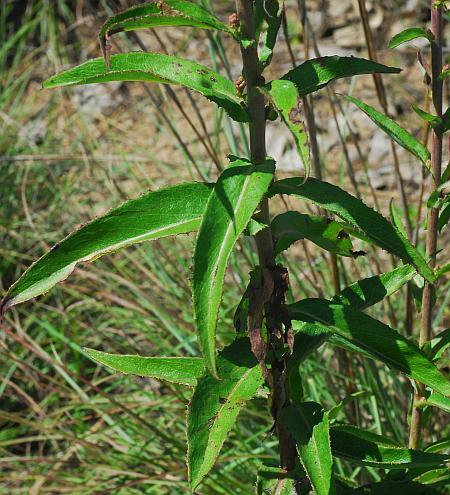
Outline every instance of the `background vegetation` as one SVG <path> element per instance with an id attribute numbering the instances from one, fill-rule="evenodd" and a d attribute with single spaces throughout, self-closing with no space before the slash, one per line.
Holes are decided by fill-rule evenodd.
<path id="1" fill-rule="evenodd" d="M 190 296 L 188 273 L 193 237 L 186 236 L 136 246 L 77 269 L 75 275 L 46 295 L 11 312 L 2 323 L 0 337 L 0 494 L 174 494 L 187 492 L 185 465 L 185 406 L 190 392 L 180 387 L 109 373 L 89 360 L 80 347 L 85 346 L 117 353 L 138 353 L 144 355 L 199 355 L 190 308 L 186 306 Z M 102 21 L 116 9 L 132 5 L 129 1 L 60 0 L 4 1 L 0 5 L 0 168 L 0 288 L 3 293 L 25 268 L 74 227 L 143 190 L 178 182 L 180 178 L 214 178 L 225 163 L 227 152 L 237 153 L 247 146 L 240 128 L 209 106 L 199 109 L 196 98 L 181 90 L 140 85 L 101 85 L 51 92 L 40 91 L 41 80 L 58 70 L 99 53 L 96 36 Z M 324 91 L 313 100 L 323 176 L 344 185 L 389 216 L 389 200 L 393 198 L 400 217 L 405 200 L 420 241 L 423 231 L 424 180 L 419 166 L 397 150 L 405 195 L 402 199 L 389 141 L 381 139 L 371 122 Z M 411 383 L 372 361 L 353 356 L 347 361 L 327 347 L 305 363 L 303 371 L 308 378 L 306 396 L 330 408 L 336 404 L 335 398 L 361 391 L 359 401 L 342 406 L 341 417 L 406 443 Z M 316 36 L 306 36 L 301 19 L 302 2 L 287 1 L 287 23 L 279 47 L 270 71 L 286 71 L 294 58 L 297 63 L 305 58 L 305 40 L 311 52 L 368 55 L 357 2 L 307 2 L 308 18 Z M 399 18 L 409 25 L 425 26 L 428 3 L 384 1 L 368 2 L 371 27 L 381 61 L 406 69 L 401 75 L 385 77 L 390 111 L 425 140 L 428 133 L 410 107 L 411 102 L 427 108 L 414 48 L 407 47 L 395 52 L 385 49 L 389 35 L 399 31 Z M 216 468 L 201 488 L 201 493 L 249 493 L 248 479 L 256 477 L 256 459 L 278 459 L 263 401 L 256 398 L 240 417 Z M 240 69 L 239 55 L 219 37 L 187 30 L 167 29 L 118 38 L 115 50 L 150 49 L 199 58 L 237 79 Z M 299 277 L 290 281 L 296 295 L 330 297 L 337 286 L 324 253 L 302 241 L 289 251 L 286 262 Z M 246 288 L 248 268 L 255 262 L 246 240 L 241 243 L 230 264 L 219 331 L 221 342 L 230 342 L 233 330 L 234 300 Z M 340 262 L 341 284 L 392 268 L 392 259 L 368 252 L 366 257 Z M 371 313 L 408 334 L 417 335 L 417 313 L 409 324 L 406 318 L 406 291 L 401 291 Z M 302 171 L 288 138 L 269 131 L 269 150 L 286 169 Z M 333 91 L 355 94 L 379 107 L 377 92 L 370 76 L 334 84 Z M 436 307 L 434 327 L 441 330 L 449 326 L 450 279 L 446 279 Z M 363 482 L 378 479 L 372 468 L 350 469 L 345 462 L 337 462 L 337 474 Z M 448 434 L 449 426 L 439 409 L 429 409 L 435 430 L 426 432 L 425 444 Z M 223 20 L 232 10 L 229 1 L 215 1 L 211 6 Z M 280 200 L 279 212 L 287 208 Z"/>

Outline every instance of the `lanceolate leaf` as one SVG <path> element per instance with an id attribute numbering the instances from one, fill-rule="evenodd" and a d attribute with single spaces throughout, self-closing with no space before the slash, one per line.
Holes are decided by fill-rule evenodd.
<path id="1" fill-rule="evenodd" d="M 217 376 L 215 368 L 216 351 L 215 346 L 215 332 L 222 293 L 222 289 L 228 258 L 238 237 L 243 231 L 267 190 L 272 180 L 274 171 L 274 161 L 268 159 L 264 164 L 254 165 L 245 159 L 233 158 L 232 162 L 219 178 L 210 196 L 199 232 L 195 248 L 192 286 L 194 311 L 200 345 L 205 359 L 205 363 L 213 375 Z"/>
<path id="2" fill-rule="evenodd" d="M 55 285 L 69 276 L 79 262 L 93 261 L 103 255 L 139 242 L 198 230 L 207 201 L 213 185 L 200 183 L 187 183 L 147 193 L 136 199 L 125 202 L 124 204 L 72 233 L 30 267 L 8 291 L 2 303 L 3 311 L 14 305 L 30 299 L 46 292 Z"/>
<path id="3" fill-rule="evenodd" d="M 347 287 L 333 297 L 333 302 L 350 305 L 355 309 L 364 309 L 377 303 L 389 296 L 401 288 L 406 283 L 414 277 L 416 270 L 411 265 L 404 265 L 393 270 L 379 275 L 363 279 Z"/>
<path id="4" fill-rule="evenodd" d="M 154 1 L 134 6 L 111 17 L 104 23 L 99 34 L 101 45 L 105 56 L 108 56 L 108 40 L 111 35 L 124 31 L 131 31 L 144 28 L 152 28 L 160 26 L 180 26 L 195 27 L 223 31 L 235 36 L 234 32 L 230 28 L 201 6 L 191 1 L 181 0 L 164 0 L 162 1 Z"/>
<path id="5" fill-rule="evenodd" d="M 366 205 L 362 201 L 336 186 L 310 177 L 304 184 L 301 177 L 295 177 L 281 180 L 274 183 L 270 191 L 271 195 L 280 194 L 294 195 L 313 202 L 325 209 L 334 213 L 352 225 L 365 233 L 373 242 L 387 251 L 397 256 L 407 263 L 414 265 L 420 274 L 429 281 L 433 282 L 435 278 L 434 274 L 423 257 L 399 231 L 382 215 Z"/>
<path id="6" fill-rule="evenodd" d="M 195 386 L 199 377 L 203 375 L 205 368 L 202 358 L 182 357 L 144 357 L 137 355 L 127 355 L 111 354 L 92 349 L 85 349 L 85 352 L 96 361 L 113 369 L 114 370 L 122 373 L 154 378 L 160 380 L 192 386 Z"/>
<path id="7" fill-rule="evenodd" d="M 404 469 L 412 467 L 442 467 L 448 459 L 448 456 L 409 449 L 403 447 L 386 437 L 363 430 L 354 426 L 344 425 L 337 425 L 330 428 L 331 448 L 334 455 L 340 457 L 347 459 L 354 463 L 382 468 L 393 469 Z"/>
<path id="8" fill-rule="evenodd" d="M 251 351 L 248 339 L 244 338 L 237 340 L 219 354 L 217 361 L 217 367 L 221 380 L 215 378 L 207 372 L 199 379 L 189 407 L 187 423 L 189 481 L 193 491 L 213 466 L 228 433 L 235 423 L 239 412 L 252 397 L 264 381 L 261 369 Z"/>
<path id="9" fill-rule="evenodd" d="M 306 179 L 310 174 L 310 152 L 308 136 L 301 111 L 301 100 L 296 87 L 293 82 L 286 80 L 275 80 L 268 84 L 264 90 L 264 92 L 280 115 L 283 121 L 291 132 L 294 138 L 298 153 L 303 163 Z"/>
<path id="10" fill-rule="evenodd" d="M 200 64 L 173 56 L 155 53 L 132 52 L 125 54 L 119 54 L 111 56 L 109 70 L 105 64 L 104 58 L 97 58 L 49 78 L 43 84 L 43 88 L 53 88 L 63 86 L 78 85 L 116 81 L 144 81 L 185 86 L 190 89 L 196 91 L 226 110 L 230 117 L 237 121 L 244 122 L 248 120 L 248 115 L 242 104 L 232 81 L 220 75 L 214 71 Z"/>
<path id="11" fill-rule="evenodd" d="M 345 98 L 353 103 L 357 106 L 382 130 L 390 137 L 401 146 L 421 160 L 425 167 L 431 172 L 429 163 L 430 157 L 430 153 L 426 147 L 422 145 L 420 141 L 394 121 L 374 108 L 351 96 L 345 96 Z"/>
<path id="12" fill-rule="evenodd" d="M 354 254 L 352 243 L 348 235 L 340 224 L 323 216 L 317 216 L 302 214 L 295 211 L 289 211 L 276 216 L 272 222 L 272 232 L 276 242 L 276 255 L 287 249 L 295 242 L 302 239 L 307 239 L 324 249 L 330 252 L 344 256 L 352 257 Z"/>
<path id="13" fill-rule="evenodd" d="M 447 379 L 413 342 L 409 341 L 390 327 L 358 310 L 353 309 L 352 307 L 333 303 L 323 299 L 306 299 L 288 306 L 291 319 L 324 326 L 324 330 L 338 335 L 362 348 L 369 354 L 394 369 L 399 370 L 415 380 L 425 384 L 443 395 L 450 396 L 450 383 Z"/>
<path id="14" fill-rule="evenodd" d="M 335 492 L 333 474 L 333 461 L 330 448 L 329 425 L 327 413 L 322 408 L 319 404 L 312 402 L 305 402 L 296 406 L 289 406 L 281 411 L 281 419 L 292 435 L 296 443 L 299 456 L 316 495 L 333 495 Z"/>
<path id="15" fill-rule="evenodd" d="M 300 95 L 304 96 L 320 89 L 335 79 L 365 74 L 382 73 L 400 73 L 400 69 L 383 65 L 369 60 L 353 57 L 325 56 L 318 58 L 309 60 L 284 75 L 282 79 L 290 80 L 296 85 Z"/>
<path id="16" fill-rule="evenodd" d="M 392 49 L 402 44 L 413 40 L 419 38 L 424 38 L 429 41 L 433 41 L 433 34 L 429 31 L 422 28 L 416 28 L 408 28 L 397 34 L 389 41 L 388 47 Z"/>

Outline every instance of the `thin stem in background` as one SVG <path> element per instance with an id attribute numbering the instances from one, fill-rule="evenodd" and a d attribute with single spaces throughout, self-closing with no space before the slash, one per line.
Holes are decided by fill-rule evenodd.
<path id="1" fill-rule="evenodd" d="M 442 56 L 443 28 L 442 7 L 435 6 L 433 0 L 431 0 L 431 29 L 434 39 L 431 43 L 431 77 L 432 99 L 435 114 L 442 118 L 443 82 L 438 78 L 442 70 Z M 432 320 L 433 300 L 437 285 L 425 281 L 422 296 L 422 309 L 419 342 L 421 347 L 432 338 Z M 422 430 L 422 404 L 425 390 L 422 384 L 416 383 L 411 421 L 409 441 L 409 447 L 415 449 L 419 448 Z M 431 165 L 433 176 L 430 193 L 434 191 L 439 186 L 441 177 L 443 134 L 443 127 L 440 125 L 432 129 L 431 158 Z M 430 260 L 429 265 L 432 270 L 436 267 L 439 208 L 429 208 L 428 215 L 426 245 L 426 254 Z"/>
<path id="2" fill-rule="evenodd" d="M 403 179 L 400 168 L 398 156 L 394 142 L 390 140 L 391 149 L 394 163 L 394 167 L 396 175 L 397 183 L 400 194 L 406 225 L 406 229 L 409 239 L 412 239 L 413 230 L 409 212 L 408 200 Z M 375 62 L 378 62 L 376 51 L 374 47 L 373 36 L 371 28 L 369 23 L 365 0 L 358 0 L 358 4 L 364 31 L 365 38 L 367 45 L 369 58 Z M 385 114 L 389 115 L 385 88 L 380 74 L 376 73 L 372 75 L 374 82 L 378 99 L 379 102 Z"/>

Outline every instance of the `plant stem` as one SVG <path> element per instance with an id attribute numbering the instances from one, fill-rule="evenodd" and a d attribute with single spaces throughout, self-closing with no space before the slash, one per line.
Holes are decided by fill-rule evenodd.
<path id="1" fill-rule="evenodd" d="M 433 5 L 435 0 L 431 0 L 431 31 L 435 39 L 431 43 L 431 78 L 432 98 L 435 114 L 442 117 L 443 82 L 439 78 L 442 68 L 442 47 L 443 29 L 442 8 Z M 431 337 L 432 329 L 432 320 L 433 298 L 436 289 L 435 285 L 425 281 L 422 297 L 422 308 L 419 345 L 423 346 Z M 416 384 L 412 414 L 409 443 L 409 447 L 416 449 L 420 446 L 422 410 L 420 403 L 424 400 L 424 385 Z M 430 192 L 434 191 L 440 184 L 441 175 L 443 132 L 442 125 L 432 129 L 431 162 L 431 166 L 434 177 Z M 436 265 L 439 209 L 431 207 L 428 212 L 426 247 L 426 254 L 430 259 L 429 266 L 434 269 Z"/>
<path id="2" fill-rule="evenodd" d="M 245 39 L 254 41 L 246 48 L 241 48 L 244 75 L 246 83 L 248 98 L 248 109 L 250 117 L 249 131 L 251 163 L 263 163 L 266 158 L 265 130 L 266 124 L 264 95 L 256 88 L 264 83 L 261 73 L 255 37 L 255 30 L 253 14 L 253 4 L 251 0 L 236 0 L 237 13 L 240 25 L 241 35 Z M 274 417 L 276 424 L 279 443 L 280 467 L 286 470 L 293 470 L 295 466 L 296 452 L 295 442 L 278 417 Z M 261 268 L 275 269 L 275 257 L 271 230 L 270 226 L 258 233 L 255 238 Z M 284 380 L 275 370 L 271 380 L 271 395 L 273 403 L 280 400 L 279 404 L 272 404 L 272 411 L 278 411 L 289 402 L 287 388 Z M 261 213 L 265 222 L 269 225 L 269 209 L 268 200 L 264 199 L 260 204 Z M 272 363 L 274 370 L 285 367 L 283 362 Z"/>

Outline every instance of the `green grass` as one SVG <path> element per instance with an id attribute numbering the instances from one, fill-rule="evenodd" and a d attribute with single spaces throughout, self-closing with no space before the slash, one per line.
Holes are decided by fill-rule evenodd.
<path id="1" fill-rule="evenodd" d="M 191 391 L 184 387 L 160 384 L 151 380 L 113 374 L 92 362 L 83 352 L 83 346 L 110 352 L 150 355 L 199 355 L 189 300 L 193 236 L 142 244 L 77 269 L 73 276 L 46 295 L 11 312 L 2 323 L 0 345 L 0 494 L 187 494 L 185 459 L 185 414 Z M 139 85 L 128 86 L 127 101 L 110 116 L 91 121 L 72 104 L 71 91 L 39 92 L 37 82 L 64 64 L 75 62 L 86 39 L 67 36 L 67 28 L 75 21 L 69 3 L 59 2 L 57 13 L 46 0 L 31 2 L 18 27 L 7 20 L 14 2 L 2 2 L 0 17 L 2 92 L 0 98 L 1 209 L 0 216 L 0 289 L 5 290 L 33 260 L 77 225 L 147 188 L 155 188 L 177 181 L 180 176 L 199 178 L 195 165 L 205 177 L 216 173 L 201 144 L 171 101 L 171 95 L 155 86 L 148 86 L 185 142 L 196 165 L 182 147 L 171 144 L 172 133 Z M 405 443 L 411 387 L 408 381 L 376 363 L 351 356 L 351 384 L 334 348 L 324 346 L 304 364 L 305 395 L 330 408 L 354 390 L 368 390 L 367 396 L 345 407 L 338 419 L 358 423 Z M 276 446 L 263 400 L 256 398 L 241 416 L 214 471 L 201 488 L 203 494 L 251 494 L 258 460 L 277 462 Z M 284 259 L 290 268 L 293 298 L 333 294 L 327 256 L 302 242 Z M 223 344 L 231 340 L 233 315 L 238 295 L 247 282 L 248 265 L 255 262 L 250 241 L 243 239 L 231 260 L 218 334 Z M 234 135 L 224 115 L 212 115 L 210 106 L 204 113 L 218 156 L 247 147 L 238 129 Z M 365 259 L 341 262 L 342 284 L 373 274 L 375 257 L 371 254 Z M 402 330 L 404 292 L 391 298 L 390 304 L 373 307 L 371 314 L 389 323 L 388 314 L 396 315 L 396 326 Z M 338 475 L 364 482 L 378 479 L 377 470 L 363 468 L 352 471 L 345 462 L 337 462 Z M 435 430 L 425 439 L 427 444 L 450 430 L 442 414 L 433 409 Z M 30 122 L 45 121 L 48 130 L 40 143 L 29 140 Z M 208 41 L 211 52 L 222 46 L 213 36 Z M 187 47 L 186 38 L 177 40 L 174 51 Z M 129 38 L 121 37 L 122 47 L 132 46 Z M 93 20 L 92 32 L 95 36 L 100 20 Z M 33 155 L 33 160 L 17 161 L 23 155 Z M 182 91 L 176 93 L 183 102 L 189 103 Z M 201 122 L 193 111 L 193 121 L 200 127 Z M 313 263 L 305 260 L 305 246 Z M 218 57 L 211 66 L 221 67 Z M 448 312 L 439 313 L 444 323 Z M 389 268 L 389 259 L 380 262 Z"/>

